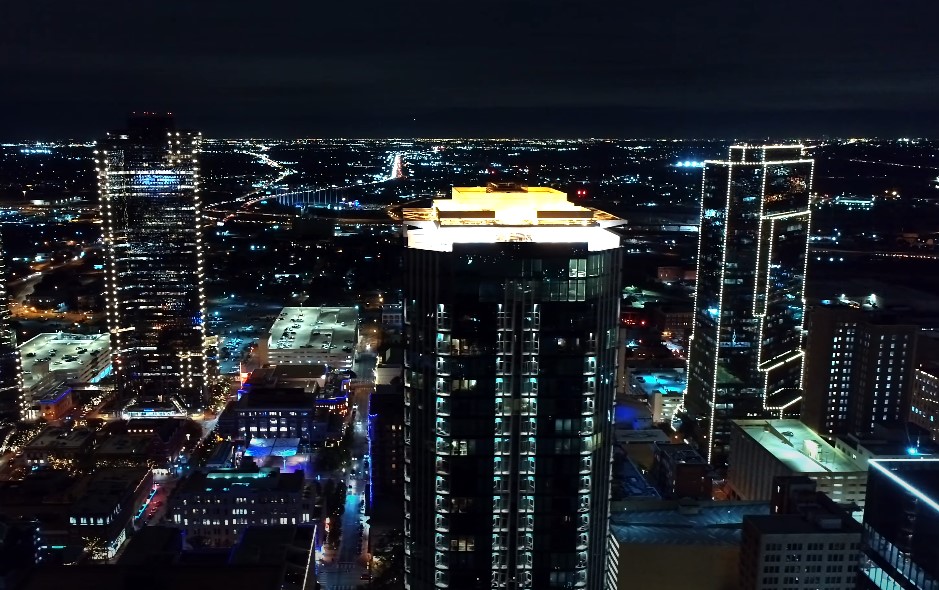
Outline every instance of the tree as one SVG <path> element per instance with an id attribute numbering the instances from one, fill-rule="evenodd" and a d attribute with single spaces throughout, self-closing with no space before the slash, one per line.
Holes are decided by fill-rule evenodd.
<path id="1" fill-rule="evenodd" d="M 104 540 L 97 536 L 91 536 L 87 537 L 83 537 L 84 551 L 92 562 L 105 562 L 108 558 L 108 549 L 107 544 Z"/>

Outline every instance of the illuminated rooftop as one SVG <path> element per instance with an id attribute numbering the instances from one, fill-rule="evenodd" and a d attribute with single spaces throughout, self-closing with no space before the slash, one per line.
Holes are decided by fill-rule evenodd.
<path id="1" fill-rule="evenodd" d="M 602 211 L 568 202 L 566 193 L 551 188 L 492 183 L 485 187 L 453 187 L 451 199 L 435 199 L 427 208 L 404 208 L 400 216 L 408 226 L 408 247 L 428 250 L 451 251 L 455 243 L 534 242 L 543 243 L 587 243 L 590 250 L 599 251 L 619 247 L 619 237 L 607 229 L 625 223 L 618 218 Z"/>
<path id="2" fill-rule="evenodd" d="M 108 334 L 83 335 L 58 332 L 56 333 L 41 333 L 20 346 L 20 351 L 24 373 L 24 386 L 27 391 L 46 385 L 54 385 L 52 381 L 44 383 L 49 378 L 59 381 L 74 380 L 89 380 L 111 361 L 108 354 L 110 342 Z"/>
<path id="3" fill-rule="evenodd" d="M 735 420 L 734 424 L 793 472 L 802 474 L 829 473 L 836 472 L 841 473 L 862 472 L 866 471 L 849 457 L 832 446 L 799 420 L 793 419 L 783 420 Z"/>
<path id="4" fill-rule="evenodd" d="M 325 353 L 332 350 L 337 354 L 344 348 L 354 348 L 358 321 L 358 313 L 356 307 L 284 307 L 271 329 L 269 344 L 270 350 L 309 348 L 317 352 Z"/>

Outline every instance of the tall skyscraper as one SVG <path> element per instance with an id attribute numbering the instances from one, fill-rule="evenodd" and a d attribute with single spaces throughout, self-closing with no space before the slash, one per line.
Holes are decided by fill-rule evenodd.
<path id="1" fill-rule="evenodd" d="M 813 306 L 807 316 L 806 357 L 803 380 L 802 421 L 819 433 L 830 435 L 852 434 L 865 435 L 871 433 L 876 425 L 882 423 L 905 423 L 909 416 L 919 327 L 899 321 L 896 316 L 858 308 L 846 303 L 837 302 Z"/>
<path id="2" fill-rule="evenodd" d="M 621 222 L 605 213 L 569 203 L 559 190 L 503 184 L 475 188 L 453 188 L 452 198 L 435 200 L 426 208 L 403 209 L 407 240 L 404 300 L 407 343 L 405 366 L 405 588 L 493 589 L 604 588 L 606 583 L 613 410 L 620 283 L 619 237 L 608 229 Z"/>
<path id="3" fill-rule="evenodd" d="M 25 402 L 22 398 L 21 367 L 15 332 L 10 324 L 11 317 L 6 286 L 7 279 L 2 235 L 0 235 L 0 414 L 19 417 L 23 416 L 26 409 L 20 406 Z"/>
<path id="4" fill-rule="evenodd" d="M 863 559 L 857 589 L 934 590 L 939 587 L 939 459 L 924 457 L 912 457 L 905 459 L 870 460 L 864 523 Z"/>
<path id="5" fill-rule="evenodd" d="M 731 146 L 728 161 L 707 161 L 703 177 L 697 274 L 692 338 L 689 346 L 688 387 L 684 402 L 686 417 L 692 421 L 697 442 L 706 450 L 709 462 L 721 463 L 727 455 L 731 420 L 776 414 L 798 402 L 802 368 L 803 295 L 810 223 L 810 194 L 814 161 L 805 157 L 802 146 Z"/>
<path id="6" fill-rule="evenodd" d="M 191 409 L 204 407 L 207 379 L 202 245 L 198 155 L 202 134 L 178 130 L 171 115 L 145 114 L 131 116 L 127 129 L 112 132 L 99 142 L 95 153 L 107 256 L 106 285 L 114 367 L 121 396 L 174 396 Z"/>

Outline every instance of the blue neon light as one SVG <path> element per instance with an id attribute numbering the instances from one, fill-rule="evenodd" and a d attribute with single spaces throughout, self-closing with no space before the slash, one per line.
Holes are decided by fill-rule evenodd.
<path id="1" fill-rule="evenodd" d="M 179 176 L 175 174 L 142 173 L 136 175 L 136 184 L 147 187 L 162 187 L 175 186 L 179 184 Z"/>

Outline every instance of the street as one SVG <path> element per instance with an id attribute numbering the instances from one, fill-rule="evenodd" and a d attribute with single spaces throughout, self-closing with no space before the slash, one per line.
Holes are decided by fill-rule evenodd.
<path id="1" fill-rule="evenodd" d="M 353 369 L 358 376 L 353 403 L 355 418 L 352 423 L 354 430 L 351 452 L 352 459 L 350 467 L 345 476 L 347 491 L 344 511 L 341 518 L 342 523 L 340 543 L 337 550 L 324 549 L 324 557 L 318 571 L 318 580 L 325 590 L 350 590 L 366 583 L 368 570 L 367 542 L 368 528 L 365 512 L 365 501 L 368 485 L 367 455 L 368 451 L 367 429 L 368 399 L 373 386 L 374 354 L 365 353 L 358 356 Z"/>

